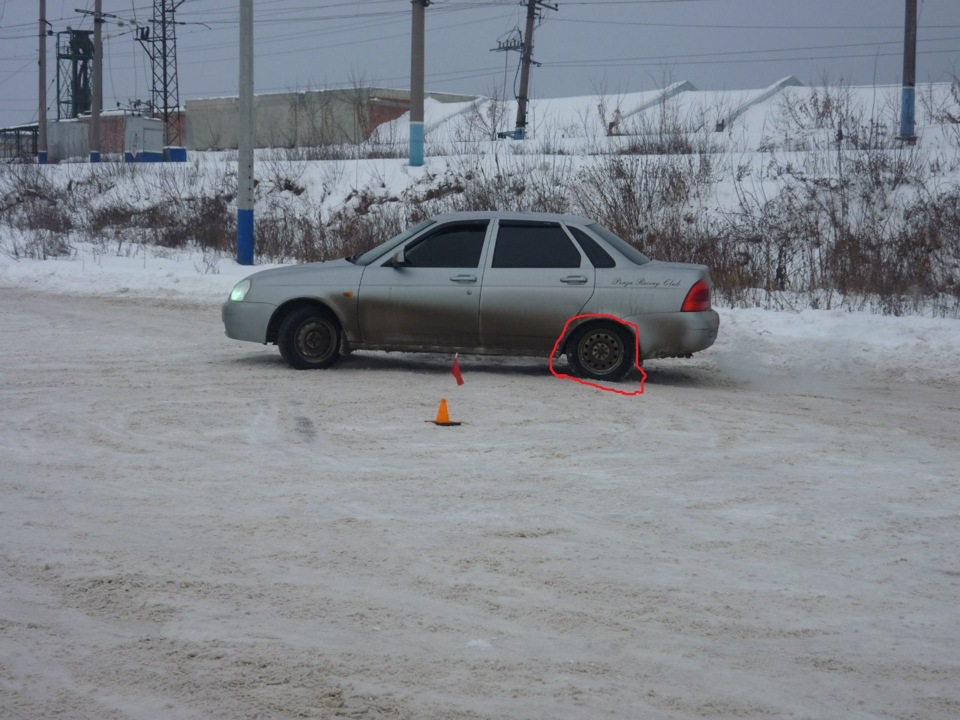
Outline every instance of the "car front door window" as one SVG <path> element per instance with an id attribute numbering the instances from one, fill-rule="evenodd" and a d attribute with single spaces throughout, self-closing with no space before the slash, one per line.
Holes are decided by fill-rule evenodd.
<path id="1" fill-rule="evenodd" d="M 445 226 L 423 238 L 419 238 L 408 244 L 404 250 L 404 266 L 427 268 L 478 268 L 486 232 L 486 223 L 473 224 L 460 224 Z"/>

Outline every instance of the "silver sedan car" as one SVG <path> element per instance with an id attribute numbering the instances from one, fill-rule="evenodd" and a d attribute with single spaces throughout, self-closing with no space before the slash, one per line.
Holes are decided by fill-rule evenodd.
<path id="1" fill-rule="evenodd" d="M 683 356 L 711 347 L 716 338 L 720 319 L 711 306 L 712 281 L 707 266 L 652 260 L 600 224 L 577 216 L 535 213 L 471 212 L 435 216 L 358 256 L 334 261 L 290 266 L 260 271 L 237 283 L 221 311 L 228 338 L 278 345 L 282 357 L 296 369 L 327 368 L 351 350 L 375 350 L 541 356 L 545 358 L 565 354 L 575 376 L 617 381 L 644 359 Z"/>

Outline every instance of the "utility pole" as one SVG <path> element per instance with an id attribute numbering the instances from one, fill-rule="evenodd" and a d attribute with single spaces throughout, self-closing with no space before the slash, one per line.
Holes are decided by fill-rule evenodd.
<path id="1" fill-rule="evenodd" d="M 411 65 L 410 114 L 410 166 L 417 167 L 424 165 L 424 91 L 425 55 L 425 8 L 430 4 L 430 0 L 412 0 Z"/>
<path id="2" fill-rule="evenodd" d="M 514 139 L 520 140 L 524 139 L 526 134 L 528 93 L 530 69 L 532 64 L 539 64 L 532 60 L 533 46 L 533 37 L 535 24 L 540 6 L 556 11 L 559 7 L 547 3 L 542 0 L 527 0 L 527 10 L 526 23 L 523 47 L 521 51 L 522 59 L 521 75 L 516 123 L 514 134 Z"/>
<path id="3" fill-rule="evenodd" d="M 254 92 L 254 55 L 253 0 L 240 0 L 240 35 L 239 102 L 237 233 L 237 262 L 242 265 L 253 265 L 254 261 L 254 114 L 253 110 Z"/>
<path id="4" fill-rule="evenodd" d="M 48 151 L 47 135 L 46 82 L 47 60 L 46 41 L 48 30 L 46 16 L 46 0 L 39 0 L 39 70 L 38 145 L 38 164 L 46 164 Z"/>
<path id="5" fill-rule="evenodd" d="M 99 163 L 101 159 L 101 138 L 100 115 L 102 103 L 102 27 L 103 23 L 102 10 L 102 0 L 95 0 L 94 21 L 94 45 L 91 118 L 89 131 L 90 157 L 90 163 Z"/>
<path id="6" fill-rule="evenodd" d="M 917 23 L 917 0 L 906 0 L 903 72 L 903 85 L 902 94 L 900 139 L 911 144 L 916 143 L 915 126 L 915 99 L 916 65 Z"/>

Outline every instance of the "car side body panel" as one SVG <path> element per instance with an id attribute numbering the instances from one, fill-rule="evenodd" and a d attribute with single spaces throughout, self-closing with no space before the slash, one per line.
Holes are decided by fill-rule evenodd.
<path id="1" fill-rule="evenodd" d="M 361 346 L 417 345 L 421 344 L 450 347 L 479 345 L 480 270 L 467 269 L 374 266 L 365 268 L 359 294 L 359 322 L 361 331 L 359 342 Z"/>
<path id="2" fill-rule="evenodd" d="M 591 266 L 574 269 L 486 269 L 480 306 L 480 333 L 481 345 L 549 352 L 568 320 L 579 314 L 594 293 L 595 271 Z"/>

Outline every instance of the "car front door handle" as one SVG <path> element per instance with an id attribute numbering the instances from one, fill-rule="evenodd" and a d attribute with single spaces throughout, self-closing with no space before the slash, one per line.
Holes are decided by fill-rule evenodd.
<path id="1" fill-rule="evenodd" d="M 477 276 L 468 274 L 461 274 L 459 275 L 455 275 L 450 278 L 451 281 L 458 283 L 477 283 Z"/>
<path id="2" fill-rule="evenodd" d="M 561 278 L 561 282 L 568 284 L 586 284 L 588 281 L 588 277 L 581 275 L 572 275 Z"/>

